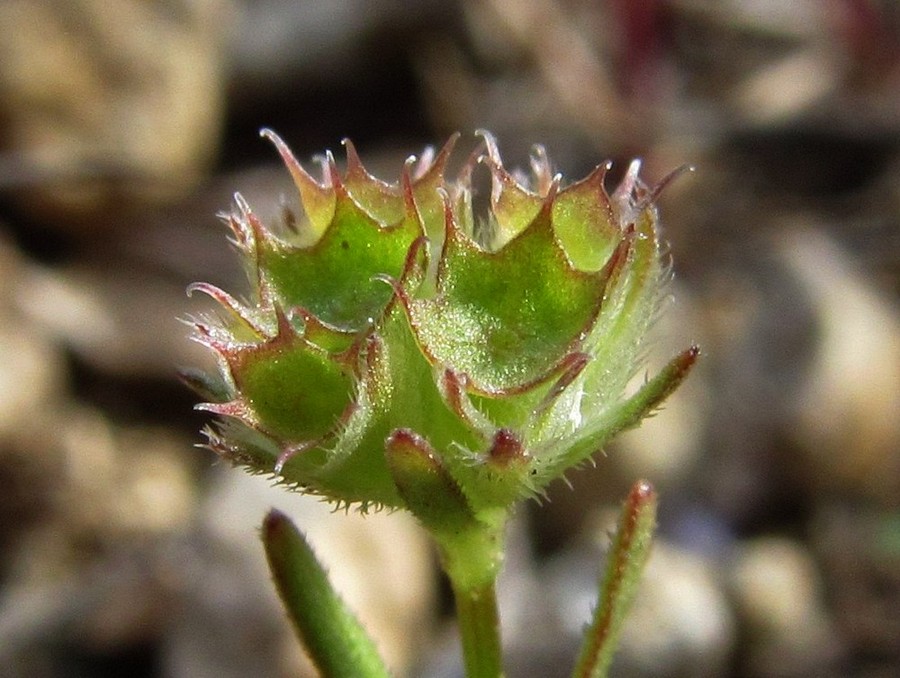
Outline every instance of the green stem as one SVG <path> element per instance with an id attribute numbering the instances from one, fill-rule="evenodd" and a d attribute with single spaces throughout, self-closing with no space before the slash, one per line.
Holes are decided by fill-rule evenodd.
<path id="1" fill-rule="evenodd" d="M 495 585 L 503 561 L 505 512 L 482 521 L 473 520 L 450 531 L 433 533 L 440 547 L 441 563 L 450 581 L 454 596 L 467 678 L 503 678 L 500 630 Z"/>
<path id="2" fill-rule="evenodd" d="M 396 429 L 388 438 L 385 446 L 389 468 L 398 490 L 407 507 L 430 533 L 438 545 L 441 564 L 451 583 L 455 598 L 467 678 L 502 678 L 502 659 L 499 624 L 495 590 L 495 582 L 503 560 L 503 534 L 508 515 L 506 509 L 483 509 L 477 513 L 473 511 L 462 490 L 427 441 L 410 429 Z"/>
<path id="3" fill-rule="evenodd" d="M 502 676 L 502 659 L 499 623 L 494 582 L 493 580 L 482 586 L 468 589 L 454 588 L 455 600 L 467 678 L 498 678 Z"/>

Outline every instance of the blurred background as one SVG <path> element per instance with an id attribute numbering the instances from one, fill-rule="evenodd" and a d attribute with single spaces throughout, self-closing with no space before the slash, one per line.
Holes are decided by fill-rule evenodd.
<path id="1" fill-rule="evenodd" d="M 577 179 L 608 158 L 618 171 L 639 156 L 650 184 L 685 162 L 697 169 L 665 190 L 659 205 L 675 268 L 671 302 L 654 332 L 649 370 L 694 340 L 703 347 L 704 360 L 662 413 L 597 456 L 597 463 L 553 487 L 548 502 L 527 504 L 515 519 L 500 595 L 510 678 L 568 676 L 589 611 L 616 509 L 634 478 L 647 477 L 661 492 L 659 539 L 615 664 L 616 676 L 886 677 L 900 675 L 900 8 L 895 0 L 117 0 L 4 0 L 0 5 L 0 664 L 10 678 L 310 676 L 269 584 L 256 531 L 266 509 L 279 505 L 305 528 L 343 593 L 365 619 L 400 677 L 461 676 L 448 594 L 425 538 L 405 515 L 337 515 L 313 499 L 293 496 L 215 462 L 211 452 L 192 448 L 206 419 L 174 376 L 176 365 L 209 364 L 177 319 L 210 305 L 184 296 L 185 285 L 200 279 L 240 292 L 247 285 L 217 215 L 240 189 L 264 220 L 275 221 L 295 198 L 289 175 L 257 130 L 271 126 L 303 161 L 352 137 L 371 172 L 397 178 L 404 158 L 458 130 L 491 129 L 508 165 L 526 167 L 532 143 L 542 143 L 564 176 Z"/>

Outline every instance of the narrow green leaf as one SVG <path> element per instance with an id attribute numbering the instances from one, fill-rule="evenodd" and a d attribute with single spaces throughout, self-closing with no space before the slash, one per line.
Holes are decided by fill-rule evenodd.
<path id="1" fill-rule="evenodd" d="M 536 480 L 555 477 L 566 469 L 581 462 L 589 457 L 614 436 L 621 432 L 637 426 L 644 419 L 660 407 L 665 399 L 674 392 L 687 376 L 700 355 L 700 349 L 695 345 L 685 350 L 674 358 L 654 377 L 629 398 L 620 402 L 576 432 L 572 439 L 565 441 L 565 451 L 540 469 L 540 474 Z"/>
<path id="2" fill-rule="evenodd" d="M 278 591 L 296 631 L 316 666 L 324 678 L 386 678 L 390 675 L 373 642 L 359 622 L 331 586 L 326 573 L 303 536 L 285 515 L 275 509 L 267 515 L 262 528 L 262 537 L 271 572 Z"/>
<path id="3" fill-rule="evenodd" d="M 635 594 L 639 580 L 650 553 L 656 520 L 657 495 L 648 481 L 638 481 L 633 486 L 624 505 L 618 530 L 611 547 L 601 587 L 599 601 L 591 624 L 586 633 L 573 678 L 605 678 L 617 645 L 623 623 Z"/>
<path id="4" fill-rule="evenodd" d="M 609 434 L 614 434 L 637 426 L 645 418 L 653 413 L 680 385 L 693 367 L 700 355 L 699 346 L 693 345 L 676 356 L 654 377 L 618 408 L 616 427 Z"/>

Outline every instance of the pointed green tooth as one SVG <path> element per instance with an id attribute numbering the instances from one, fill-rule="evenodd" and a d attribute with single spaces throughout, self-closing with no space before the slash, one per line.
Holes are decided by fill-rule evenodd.
<path id="1" fill-rule="evenodd" d="M 235 300 L 232 296 L 215 286 L 207 283 L 197 282 L 188 286 L 187 291 L 189 296 L 194 292 L 200 292 L 207 295 L 219 303 L 221 307 L 227 310 L 231 319 L 239 324 L 239 328 L 232 323 L 229 328 L 231 332 L 235 334 L 235 339 L 247 341 L 263 339 L 268 333 L 258 313 Z"/>
<path id="2" fill-rule="evenodd" d="M 445 188 L 445 181 L 444 176 L 449 158 L 460 136 L 457 132 L 447 142 L 434 158 L 426 167 L 420 167 L 410 172 L 410 186 L 418 212 L 422 221 L 425 235 L 440 247 L 443 241 L 444 221 L 444 202 L 440 194 Z"/>
<path id="3" fill-rule="evenodd" d="M 342 141 L 345 148 L 347 159 L 347 167 L 342 182 L 347 192 L 360 208 L 381 224 L 394 224 L 400 221 L 404 215 L 404 205 L 398 187 L 387 183 L 375 178 L 365 170 L 354 145 L 348 138 Z"/>
<path id="4" fill-rule="evenodd" d="M 291 174 L 300 195 L 303 207 L 307 218 L 311 236 L 307 239 L 312 242 L 316 241 L 330 224 L 335 210 L 335 196 L 333 188 L 328 184 L 320 184 L 313 179 L 296 159 L 290 149 L 276 133 L 267 129 L 263 129 L 260 134 L 271 141 L 275 146 Z"/>
<path id="5" fill-rule="evenodd" d="M 492 178 L 491 209 L 495 230 L 491 242 L 492 249 L 499 249 L 519 234 L 534 220 L 541 209 L 544 199 L 540 195 L 531 192 L 518 183 L 503 166 L 494 137 L 486 131 L 480 131 L 487 147 L 487 155 L 484 160 L 490 169 Z"/>
<path id="6" fill-rule="evenodd" d="M 617 221 L 603 184 L 611 163 L 599 166 L 584 179 L 563 189 L 553 204 L 553 223 L 555 232 L 573 265 L 581 271 L 596 271 L 604 266 L 621 238 L 622 230 Z"/>

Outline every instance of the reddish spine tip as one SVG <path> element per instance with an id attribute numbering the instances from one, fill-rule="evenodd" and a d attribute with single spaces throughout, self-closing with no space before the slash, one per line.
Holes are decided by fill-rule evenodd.
<path id="1" fill-rule="evenodd" d="M 430 159 L 427 166 L 423 163 L 416 169 L 420 170 L 414 175 L 418 178 L 423 177 L 433 170 L 442 173 L 455 146 L 458 140 L 461 136 L 459 132 L 454 132 L 447 141 L 438 153 Z M 422 160 L 425 160 L 424 153 Z"/>
<path id="2" fill-rule="evenodd" d="M 264 519 L 262 529 L 265 537 L 268 537 L 283 530 L 291 525 L 290 519 L 283 513 L 276 509 L 271 509 Z"/>
<path id="3" fill-rule="evenodd" d="M 683 374 L 692 368 L 701 354 L 700 348 L 698 345 L 694 344 L 681 353 L 677 361 L 677 365 L 680 373 Z"/>
<path id="4" fill-rule="evenodd" d="M 646 203 L 655 202 L 663 191 L 672 183 L 682 175 L 695 172 L 695 167 L 691 165 L 685 164 L 674 169 L 662 179 L 650 190 Z"/>
<path id="5" fill-rule="evenodd" d="M 525 456 L 524 452 L 524 448 L 521 442 L 509 429 L 501 428 L 495 433 L 492 446 L 488 453 L 490 460 L 499 463 L 506 465 L 515 460 L 524 460 Z"/>
<path id="6" fill-rule="evenodd" d="M 282 338 L 288 337 L 296 335 L 293 325 L 285 312 L 279 305 L 275 305 L 274 309 L 276 318 L 277 328 L 277 337 Z"/>
<path id="7" fill-rule="evenodd" d="M 325 172 L 330 182 L 331 187 L 342 197 L 349 197 L 349 195 L 343 181 L 333 155 L 331 151 L 327 151 L 325 161 Z"/>
<path id="8" fill-rule="evenodd" d="M 284 448 L 277 457 L 273 470 L 277 474 L 281 474 L 284 466 L 288 462 L 294 457 L 314 447 L 318 441 L 306 441 L 301 443 L 291 445 Z"/>
<path id="9" fill-rule="evenodd" d="M 425 438 L 408 428 L 399 428 L 391 432 L 385 441 L 385 445 L 394 455 L 403 454 L 408 458 L 417 457 L 427 459 L 433 462 L 436 462 L 432 448 Z"/>
<path id="10" fill-rule="evenodd" d="M 415 156 L 410 156 L 405 162 L 401 174 L 401 191 L 405 206 L 408 212 L 414 215 L 423 231 L 422 221 L 415 199 L 413 187 L 413 173 L 416 160 Z"/>
<path id="11" fill-rule="evenodd" d="M 548 220 L 552 218 L 552 213 L 553 205 L 558 195 L 562 178 L 562 174 L 557 174 L 552 177 L 547 187 L 541 208 L 541 215 L 548 219 Z"/>
<path id="12" fill-rule="evenodd" d="M 344 138 L 341 143 L 344 147 L 347 160 L 347 174 L 355 173 L 362 169 L 362 163 L 355 146 L 349 138 Z"/>
<path id="13" fill-rule="evenodd" d="M 391 445 L 397 444 L 418 446 L 422 441 L 421 436 L 410 430 L 411 429 L 401 428 L 391 432 L 387 438 L 387 443 Z"/>
<path id="14" fill-rule="evenodd" d="M 640 506 L 652 500 L 655 496 L 655 490 L 652 484 L 646 480 L 642 479 L 635 482 L 630 491 L 627 502 L 630 506 Z"/>

